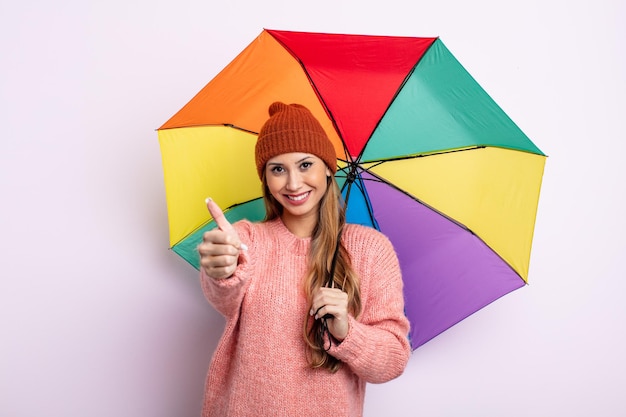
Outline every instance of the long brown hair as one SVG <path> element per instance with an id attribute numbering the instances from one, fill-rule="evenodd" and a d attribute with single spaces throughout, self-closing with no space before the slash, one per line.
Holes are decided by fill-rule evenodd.
<path id="1" fill-rule="evenodd" d="M 309 307 L 312 303 L 312 295 L 315 290 L 327 284 L 332 267 L 332 261 L 337 247 L 337 243 L 346 221 L 342 201 L 341 192 L 334 177 L 330 176 L 327 179 L 327 189 L 320 202 L 318 220 L 311 237 L 311 247 L 308 262 L 308 271 L 303 283 L 305 293 Z M 350 256 L 343 244 L 340 242 L 331 286 L 340 289 L 348 294 L 348 310 L 356 318 L 361 311 L 360 287 L 358 277 L 352 268 Z M 341 362 L 329 354 L 325 348 L 317 341 L 320 333 L 322 324 L 322 319 L 312 321 L 307 309 L 303 330 L 303 334 L 308 350 L 309 361 L 312 368 L 325 368 L 332 372 L 336 372 L 340 368 Z M 264 170 L 262 174 L 263 193 L 266 210 L 265 222 L 281 217 L 283 208 L 274 198 L 269 191 Z"/>

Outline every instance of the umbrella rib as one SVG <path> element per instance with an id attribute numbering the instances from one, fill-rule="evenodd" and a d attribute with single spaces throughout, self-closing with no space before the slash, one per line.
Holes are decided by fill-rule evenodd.
<path id="1" fill-rule="evenodd" d="M 253 134 L 258 136 L 259 132 L 241 127 L 231 123 L 213 123 L 215 124 L 192 125 L 184 127 L 218 126 L 222 126 L 242 131 L 248 133 Z M 322 106 L 329 115 L 334 127 L 340 138 L 343 149 L 345 155 L 349 155 L 347 148 L 343 139 L 338 129 L 334 119 L 327 108 L 324 102 L 320 99 Z M 337 160 L 348 164 L 351 162 L 346 159 L 337 158 Z"/>
<path id="2" fill-rule="evenodd" d="M 303 62 L 297 54 L 288 47 L 282 40 L 277 38 L 270 32 L 269 32 L 275 40 L 287 50 L 298 63 L 302 69 L 308 80 L 320 103 L 330 120 L 339 138 L 346 156 L 350 158 L 349 150 L 348 150 L 344 139 L 338 127 L 336 120 L 328 107 L 312 77 L 310 75 L 306 67 Z"/>
<path id="3" fill-rule="evenodd" d="M 418 203 L 438 214 L 474 236 L 479 240 L 506 265 L 523 281 L 528 284 L 516 269 L 478 235 L 471 229 L 462 223 L 437 209 L 416 197 L 410 194 L 393 184 L 380 177 L 374 173 L 366 169 L 363 170 L 366 171 L 374 178 L 372 179 L 364 178 L 360 177 L 361 181 L 367 181 L 383 183 L 391 187 L 404 194 Z M 372 215 L 372 211 L 368 203 L 368 211 L 371 217 Z"/>
<path id="4" fill-rule="evenodd" d="M 175 129 L 192 128 L 203 127 L 218 126 L 222 126 L 236 129 L 245 132 L 253 134 L 258 135 L 258 132 L 251 130 L 235 125 L 231 123 L 204 123 L 202 124 L 191 124 L 178 127 L 170 127 L 162 129 L 160 128 L 157 130 L 170 130 Z"/>
<path id="5" fill-rule="evenodd" d="M 448 220 L 477 238 L 487 247 L 523 281 L 526 282 L 510 263 L 509 263 L 496 251 L 489 245 L 477 234 L 471 229 L 462 223 L 439 210 L 413 195 L 407 192 L 365 168 L 358 166 L 362 171 L 366 171 L 373 178 L 364 178 L 360 175 L 354 178 L 354 172 L 356 168 L 357 164 L 351 164 L 350 173 L 346 173 L 347 180 L 342 189 L 343 190 L 347 185 L 348 189 L 347 197 L 349 197 L 349 188 L 354 182 L 363 194 L 365 192 L 360 181 L 366 181 L 383 183 L 397 190 L 418 203 Z M 373 209 L 368 198 L 364 199 L 367 208 L 367 212 L 373 225 L 376 225 L 373 213 Z M 346 208 L 348 204 L 347 198 L 344 203 Z M 345 171 L 345 168 L 341 171 Z M 383 163 L 384 161 L 378 162 Z"/>
<path id="6" fill-rule="evenodd" d="M 226 127 L 228 127 L 243 131 L 249 133 L 253 134 L 258 135 L 258 132 L 243 128 L 230 123 L 223 123 L 222 125 Z M 218 125 L 217 123 L 216 125 Z"/>
<path id="7" fill-rule="evenodd" d="M 368 143 L 371 139 L 376 131 L 378 127 L 391 107 L 406 84 L 412 75 L 415 71 L 420 62 L 435 42 L 432 42 L 428 47 L 419 57 L 417 61 L 413 66 L 401 83 L 385 110 L 381 117 L 380 117 L 358 155 L 355 161 L 360 161 L 361 158 L 366 148 Z"/>
<path id="8" fill-rule="evenodd" d="M 360 175 L 356 175 L 357 167 L 362 170 L 366 170 L 364 168 L 355 163 L 350 163 L 345 167 L 339 170 L 345 172 L 349 167 L 350 172 L 345 174 L 345 178 L 347 179 L 342 188 L 342 192 L 346 189 L 346 197 L 344 201 L 344 210 L 347 210 L 349 196 L 350 194 L 350 187 L 355 184 L 359 189 L 364 196 L 365 194 L 365 189 L 361 182 L 370 179 L 363 179 Z M 367 210 L 366 210 L 369 217 L 372 225 L 375 225 L 375 228 L 378 229 L 376 220 L 373 215 L 373 209 L 370 203 L 369 198 L 364 198 L 364 202 L 366 206 Z M 336 175 L 337 177 L 344 178 L 344 177 L 340 175 Z M 383 180 L 378 182 L 384 182 Z"/>
<path id="9" fill-rule="evenodd" d="M 408 193 L 371 171 L 371 169 L 387 162 L 391 162 L 405 160 L 420 158 L 429 156 L 438 155 L 482 149 L 487 147 L 483 145 L 466 148 L 442 151 L 425 154 L 420 154 L 397 157 L 377 161 L 367 168 L 357 163 L 348 163 L 348 165 L 339 170 L 345 172 L 349 169 L 352 170 L 352 166 L 356 165 L 363 171 L 368 172 L 372 177 L 372 179 L 359 177 L 361 181 L 368 181 L 384 183 L 403 193 L 417 202 L 425 206 L 447 218 L 451 221 L 475 235 L 468 227 L 448 216 L 414 196 Z M 344 178 L 349 178 L 351 173 L 346 173 Z M 363 188 L 357 184 L 357 185 L 363 192 Z M 344 186 L 345 187 L 350 181 L 348 180 Z M 368 201 L 368 209 L 371 209 Z M 342 178 L 341 174 L 339 177 Z"/>
<path id="10" fill-rule="evenodd" d="M 366 169 L 363 171 L 367 171 L 371 176 L 375 178 L 374 180 L 360 178 L 364 181 L 378 182 L 386 184 L 391 187 L 404 194 L 418 203 L 424 206 L 452 222 L 463 229 L 467 231 L 473 235 L 479 237 L 470 228 L 432 206 L 415 196 L 409 193 L 386 180 L 385 179 Z"/>
<path id="11" fill-rule="evenodd" d="M 360 164 L 374 163 L 368 168 L 372 168 L 386 162 L 390 162 L 413 159 L 454 153 L 472 151 L 490 148 L 495 148 L 528 153 L 533 154 L 533 153 L 522 149 L 507 147 L 487 145 L 476 145 L 472 146 L 462 148 L 436 151 L 426 153 L 412 154 L 408 155 L 392 157 L 391 158 L 367 161 L 359 161 Z"/>
<path id="12" fill-rule="evenodd" d="M 376 229 L 379 229 L 378 225 L 373 214 L 373 208 L 370 203 L 370 198 L 365 198 L 364 201 L 367 208 L 367 212 L 370 218 L 371 223 L 376 226 Z M 356 185 L 361 191 L 363 193 L 365 192 L 365 188 L 363 187 L 362 183 L 358 182 L 360 183 Z M 367 181 L 367 179 L 362 179 L 364 178 L 360 177 L 360 181 Z"/>
<path id="13" fill-rule="evenodd" d="M 476 145 L 478 146 L 466 147 L 468 148 L 446 150 L 436 151 L 428 153 L 424 153 L 393 157 L 394 158 L 383 159 L 376 161 L 376 163 L 369 168 L 375 167 L 383 163 L 387 162 L 391 162 L 405 160 L 421 158 L 432 156 L 442 155 L 461 152 L 484 149 L 488 146 L 482 145 Z"/>

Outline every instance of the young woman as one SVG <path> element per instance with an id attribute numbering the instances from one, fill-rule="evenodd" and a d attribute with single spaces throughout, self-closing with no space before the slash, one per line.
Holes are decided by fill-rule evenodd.
<path id="1" fill-rule="evenodd" d="M 206 233 L 198 249 L 201 259 L 201 284 L 207 299 L 226 319 L 226 328 L 212 359 L 205 386 L 204 417 L 246 416 L 362 416 L 366 383 L 386 382 L 401 375 L 411 354 L 408 339 L 409 324 L 405 317 L 401 275 L 396 255 L 389 240 L 375 229 L 345 223 L 340 191 L 333 175 L 337 169 L 335 151 L 324 130 L 308 109 L 300 105 L 275 102 L 269 108 L 269 118 L 260 131 L 256 147 L 256 166 L 263 185 L 267 216 L 261 224 L 242 221 L 230 225 L 215 202 L 208 200 L 207 205 L 219 227 Z"/>

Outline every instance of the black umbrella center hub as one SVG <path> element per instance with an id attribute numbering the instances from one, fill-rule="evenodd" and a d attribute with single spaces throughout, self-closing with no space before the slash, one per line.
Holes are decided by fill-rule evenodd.
<path id="1" fill-rule="evenodd" d="M 356 181 L 357 177 L 357 164 L 351 162 L 350 167 L 350 168 L 347 174 L 346 182 L 350 185 Z"/>

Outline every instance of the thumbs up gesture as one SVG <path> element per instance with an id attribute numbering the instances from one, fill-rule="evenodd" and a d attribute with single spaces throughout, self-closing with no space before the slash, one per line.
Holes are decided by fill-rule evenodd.
<path id="1" fill-rule="evenodd" d="M 248 248 L 241 242 L 235 229 L 228 221 L 225 217 L 221 209 L 212 199 L 208 198 L 206 201 L 207 207 L 218 227 L 203 234 L 203 242 L 198 246 L 198 250 L 200 257 L 200 265 L 208 276 L 214 279 L 225 279 L 231 277 L 238 265 L 240 253 Z"/>

